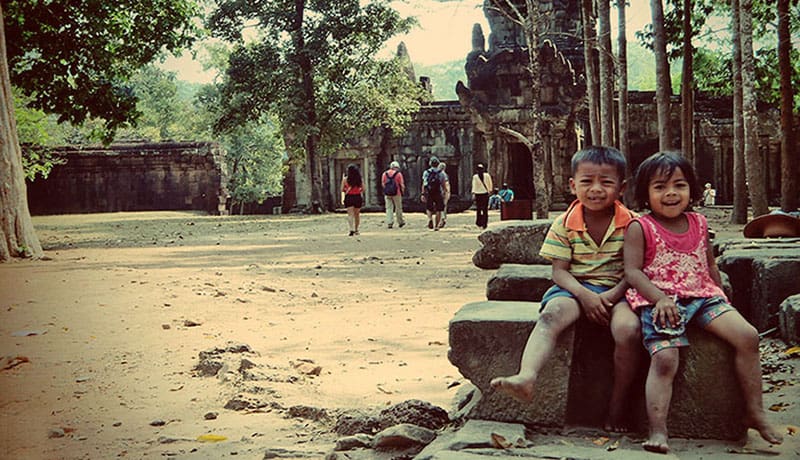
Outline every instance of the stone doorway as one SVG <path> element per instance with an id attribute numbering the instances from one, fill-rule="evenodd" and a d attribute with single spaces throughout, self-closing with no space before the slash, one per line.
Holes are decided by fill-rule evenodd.
<path id="1" fill-rule="evenodd" d="M 505 181 L 514 192 L 517 200 L 523 199 L 528 200 L 532 200 L 535 196 L 533 184 L 533 171 L 532 157 L 527 147 L 520 143 L 508 143 L 508 156 L 509 160 L 508 175 Z M 503 182 L 502 178 L 498 178 L 495 187 L 499 189 Z"/>

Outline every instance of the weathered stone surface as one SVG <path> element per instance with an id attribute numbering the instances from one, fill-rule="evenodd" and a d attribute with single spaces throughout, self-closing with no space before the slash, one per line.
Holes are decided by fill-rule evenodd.
<path id="1" fill-rule="evenodd" d="M 780 304 L 779 311 L 779 327 L 781 338 L 788 344 L 796 346 L 800 345 L 800 295 L 794 295 L 789 297 Z"/>
<path id="2" fill-rule="evenodd" d="M 531 264 L 549 264 L 548 260 L 538 254 L 552 220 L 538 219 L 530 221 L 504 221 L 492 223 L 489 228 L 480 234 L 477 239 L 484 245 L 473 256 L 473 262 L 477 267 L 487 269 L 496 269 L 504 263 Z"/>
<path id="3" fill-rule="evenodd" d="M 341 436 L 354 435 L 358 433 L 373 434 L 381 430 L 381 422 L 375 414 L 371 414 L 358 412 L 346 413 L 339 416 L 334 427 L 334 432 Z"/>
<path id="4" fill-rule="evenodd" d="M 385 409 L 380 412 L 379 419 L 383 428 L 393 425 L 404 423 L 411 424 L 434 430 L 439 429 L 449 422 L 449 416 L 445 410 L 428 402 L 419 400 L 407 400 Z"/>
<path id="5" fill-rule="evenodd" d="M 552 278 L 552 267 L 548 265 L 537 265 L 509 264 L 505 263 L 488 279 L 486 294 L 488 300 L 510 300 L 539 302 L 546 291 L 553 285 Z"/>
<path id="6" fill-rule="evenodd" d="M 778 325 L 778 309 L 781 302 L 789 296 L 800 293 L 800 285 L 797 281 L 800 277 L 800 245 L 780 239 L 772 240 L 761 240 L 746 239 L 727 242 L 725 246 L 718 246 L 722 253 L 718 260 L 719 269 L 728 274 L 733 290 L 732 303 L 760 332 Z"/>
<path id="7" fill-rule="evenodd" d="M 607 329 L 581 320 L 563 333 L 537 384 L 533 403 L 523 404 L 491 390 L 489 383 L 494 376 L 515 374 L 526 341 L 538 318 L 538 305 L 530 302 L 489 301 L 466 304 L 450 322 L 450 360 L 460 372 L 481 390 L 482 396 L 467 418 L 561 427 L 571 425 L 602 426 L 613 377 L 613 342 Z M 738 439 L 746 432 L 742 420 L 743 401 L 734 369 L 733 352 L 727 344 L 704 330 L 691 328 L 688 333 L 691 346 L 681 350 L 681 366 L 675 380 L 669 423 L 671 435 L 682 437 L 724 439 Z M 645 432 L 643 382 L 641 378 L 631 393 L 631 421 L 638 430 Z"/>
<path id="8" fill-rule="evenodd" d="M 482 419 L 498 421 L 527 423 L 548 426 L 562 426 L 566 419 L 568 383 L 572 358 L 572 339 L 575 328 L 570 328 L 560 337 L 554 353 L 538 382 L 536 395 L 531 403 L 524 404 L 491 389 L 490 382 L 493 377 L 516 374 L 525 343 L 539 316 L 537 302 L 487 301 L 466 304 L 456 314 L 449 324 L 450 349 L 448 355 L 451 363 L 481 391 L 481 398 L 467 417 L 474 419 Z"/>
<path id="9" fill-rule="evenodd" d="M 521 424 L 506 423 L 483 420 L 470 420 L 457 431 L 439 434 L 436 440 L 431 443 L 416 456 L 414 460 L 431 460 L 439 451 L 461 451 L 466 449 L 485 448 L 492 448 L 491 434 L 498 434 L 513 445 L 520 447 L 527 445 L 527 440 L 525 436 L 525 426 Z"/>
<path id="10" fill-rule="evenodd" d="M 376 449 L 402 449 L 417 446 L 422 447 L 432 442 L 436 437 L 435 431 L 422 427 L 411 424 L 404 423 L 387 428 L 375 435 L 372 446 Z"/>
<path id="11" fill-rule="evenodd" d="M 371 448 L 374 437 L 363 433 L 359 433 L 354 435 L 344 437 L 337 439 L 334 449 L 336 451 L 345 451 L 357 448 Z"/>

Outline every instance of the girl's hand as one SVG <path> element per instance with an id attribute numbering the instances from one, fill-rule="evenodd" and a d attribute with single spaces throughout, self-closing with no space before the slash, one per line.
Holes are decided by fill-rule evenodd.
<path id="1" fill-rule="evenodd" d="M 653 311 L 653 320 L 658 323 L 661 327 L 667 327 L 672 328 L 677 326 L 680 321 L 680 313 L 673 297 L 664 296 L 655 305 Z"/>
<path id="2" fill-rule="evenodd" d="M 610 316 L 609 311 L 613 304 L 611 301 L 594 292 L 589 291 L 582 295 L 578 300 L 584 312 L 589 320 L 598 324 L 605 326 L 609 325 L 609 320 Z"/>

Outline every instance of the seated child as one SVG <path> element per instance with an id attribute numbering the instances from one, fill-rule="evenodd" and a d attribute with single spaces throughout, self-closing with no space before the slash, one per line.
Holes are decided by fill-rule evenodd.
<path id="1" fill-rule="evenodd" d="M 611 431 L 624 431 L 625 407 L 627 392 L 634 378 L 641 356 L 641 340 L 639 320 L 623 297 L 628 286 L 624 281 L 622 248 L 624 229 L 635 215 L 619 201 L 625 187 L 626 162 L 624 156 L 613 147 L 588 147 L 576 153 L 571 160 L 572 176 L 569 181 L 571 191 L 578 197 L 564 214 L 556 218 L 546 236 L 540 254 L 552 260 L 552 278 L 556 285 L 545 293 L 541 303 L 541 315 L 529 337 L 523 353 L 518 374 L 494 378 L 491 382 L 492 387 L 523 401 L 530 401 L 534 395 L 537 377 L 551 355 L 560 334 L 583 315 L 591 321 L 609 327 L 615 342 L 614 361 L 614 381 L 605 428 Z"/>

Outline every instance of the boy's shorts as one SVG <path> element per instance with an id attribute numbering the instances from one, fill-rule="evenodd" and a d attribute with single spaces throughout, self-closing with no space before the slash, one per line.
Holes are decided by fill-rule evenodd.
<path id="1" fill-rule="evenodd" d="M 575 298 L 575 296 L 569 291 L 557 285 L 554 285 L 545 292 L 540 303 L 540 312 L 542 312 L 549 301 L 558 297 L 564 297 Z M 585 282 L 581 282 L 582 285 L 591 291 L 600 294 L 612 288 L 609 286 L 598 286 Z"/>
<path id="2" fill-rule="evenodd" d="M 735 310 L 723 297 L 716 296 L 709 298 L 696 298 L 680 299 L 676 302 L 681 316 L 679 324 L 672 328 L 665 328 L 653 323 L 653 316 L 654 305 L 641 306 L 640 315 L 642 327 L 644 345 L 651 356 L 657 352 L 666 348 L 681 347 L 689 346 L 689 342 L 686 333 L 686 326 L 691 325 L 703 328 L 724 313 Z"/>

